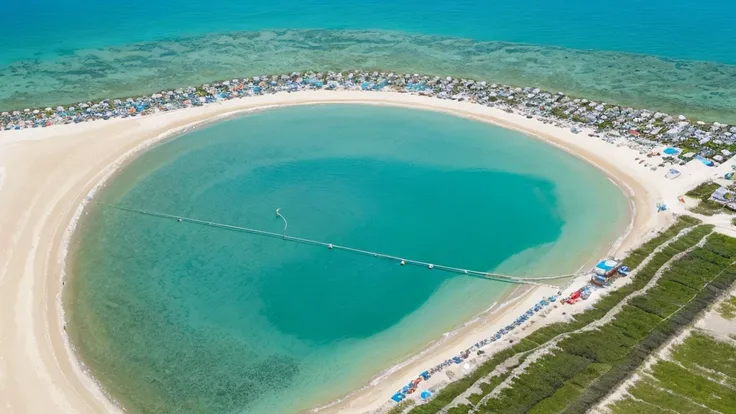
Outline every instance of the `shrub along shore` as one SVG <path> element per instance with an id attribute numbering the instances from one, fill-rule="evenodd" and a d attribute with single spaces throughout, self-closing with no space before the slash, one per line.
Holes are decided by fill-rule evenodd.
<path id="1" fill-rule="evenodd" d="M 698 414 L 711 414 L 715 411 L 725 413 L 736 413 L 736 393 L 733 389 L 736 385 L 736 362 L 734 358 L 736 347 L 727 342 L 717 340 L 709 335 L 693 330 L 681 344 L 674 345 L 668 358 L 658 360 L 645 370 L 645 374 L 639 376 L 637 381 L 625 391 L 629 395 L 607 406 L 614 414 L 638 413 L 645 414 L 658 414 L 666 411 L 679 413 Z"/>
<path id="2" fill-rule="evenodd" d="M 635 271 L 631 283 L 612 291 L 595 304 L 593 308 L 574 316 L 573 321 L 553 324 L 539 329 L 515 345 L 496 354 L 470 375 L 445 387 L 430 402 L 411 408 L 411 414 L 435 413 L 451 405 L 456 398 L 477 382 L 483 392 L 470 395 L 467 403 L 451 406 L 448 413 L 552 413 L 556 412 L 577 413 L 587 412 L 641 365 L 648 356 L 687 325 L 724 290 L 729 288 L 736 279 L 736 239 L 712 232 L 712 226 L 699 225 L 699 220 L 683 215 L 668 229 L 630 254 L 623 262 Z M 552 342 L 556 345 L 518 373 L 513 371 L 528 357 Z M 594 328 L 588 326 L 597 320 L 600 325 Z M 618 313 L 605 317 L 613 310 Z M 613 309 L 624 302 L 620 309 Z M 497 389 L 502 382 L 505 386 Z"/>

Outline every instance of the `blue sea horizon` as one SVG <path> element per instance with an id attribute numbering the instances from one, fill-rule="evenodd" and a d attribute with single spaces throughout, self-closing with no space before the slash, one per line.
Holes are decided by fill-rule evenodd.
<path id="1" fill-rule="evenodd" d="M 121 6 L 115 3 L 83 0 L 75 7 L 58 7 L 56 2 L 38 0 L 33 3 L 13 2 L 6 11 L 14 16 L 0 27 L 0 110 L 73 103 L 86 100 L 141 95 L 164 89 L 238 77 L 306 70 L 381 69 L 467 77 L 520 86 L 533 86 L 612 103 L 683 114 L 708 121 L 736 122 L 736 35 L 728 18 L 736 13 L 736 3 L 723 0 L 709 0 L 695 4 L 686 0 L 641 2 L 628 0 L 614 3 L 569 1 L 564 3 L 535 0 L 484 2 L 476 0 L 453 2 L 407 0 L 393 1 L 289 1 L 255 5 L 236 0 L 184 1 L 161 0 Z"/>

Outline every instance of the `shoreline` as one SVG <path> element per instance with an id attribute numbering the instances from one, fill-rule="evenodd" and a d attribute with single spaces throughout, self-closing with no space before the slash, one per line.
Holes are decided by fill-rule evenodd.
<path id="1" fill-rule="evenodd" d="M 35 408 L 50 407 L 64 411 L 95 412 L 97 408 L 111 409 L 92 379 L 85 371 L 73 351 L 67 335 L 63 331 L 64 318 L 61 295 L 65 272 L 66 251 L 74 229 L 89 200 L 127 161 L 149 148 L 205 123 L 215 122 L 245 112 L 270 108 L 274 106 L 347 103 L 389 105 L 439 111 L 494 124 L 509 129 L 513 129 L 560 147 L 594 165 L 627 189 L 634 209 L 631 226 L 621 240 L 616 252 L 628 250 L 648 233 L 664 225 L 662 220 L 653 220 L 653 201 L 664 197 L 653 177 L 638 181 L 634 174 L 623 172 L 614 162 L 606 167 L 606 160 L 596 160 L 599 148 L 610 149 L 612 145 L 603 141 L 575 135 L 563 129 L 501 110 L 468 103 L 390 92 L 326 91 L 306 91 L 293 94 L 276 94 L 157 114 L 143 118 L 116 119 L 111 121 L 57 126 L 50 128 L 0 133 L 0 149 L 13 151 L 21 148 L 28 158 L 40 146 L 50 147 L 50 160 L 58 157 L 60 153 L 52 148 L 73 140 L 71 152 L 86 160 L 86 147 L 95 144 L 97 153 L 105 156 L 92 167 L 78 171 L 75 181 L 77 192 L 68 183 L 51 205 L 58 210 L 62 201 L 67 207 L 61 211 L 42 211 L 46 226 L 39 226 L 37 239 L 44 237 L 46 255 L 41 257 L 43 264 L 53 269 L 47 271 L 48 275 L 37 275 L 32 266 L 22 262 L 19 267 L 41 283 L 55 282 L 56 286 L 44 286 L 48 296 L 45 302 L 35 304 L 37 309 L 45 309 L 45 324 L 35 330 L 45 333 L 47 349 L 35 349 L 37 355 L 4 371 L 16 374 L 29 362 L 45 364 L 46 378 L 38 378 L 34 373 L 19 377 L 19 392 L 13 393 L 5 383 L 5 375 L 0 373 L 0 394 L 7 398 L 9 408 L 21 410 L 27 404 Z M 15 164 L 16 169 L 5 167 L 4 186 L 0 195 L 0 205 L 7 203 L 8 193 L 18 192 L 24 180 L 15 180 L 14 172 L 24 159 L 20 155 L 7 165 Z M 33 384 L 49 387 L 49 400 L 29 401 L 23 399 L 23 394 L 32 395 Z M 38 240 L 30 240 L 26 261 L 38 261 Z M 115 132 L 115 144 L 92 142 L 102 132 Z M 349 412 L 363 412 L 346 400 L 334 407 Z M 14 342 L 25 342 L 24 337 L 34 335 L 33 328 L 25 328 L 32 330 L 17 334 L 18 338 L 9 345 L 12 350 Z M 15 247 L 21 243 L 11 238 L 9 242 L 0 241 L 10 246 L 9 262 L 11 266 Z M 57 352 L 59 339 L 63 342 L 65 364 Z M 18 280 L 19 289 L 33 293 L 33 281 L 29 288 Z M 7 264 L 0 275 L 0 283 L 5 285 Z M 30 203 L 33 208 L 44 194 L 37 194 Z M 356 391 L 364 401 L 373 394 L 364 394 L 363 389 Z M 382 404 L 389 399 L 390 394 L 384 393 L 378 402 Z M 680 185 L 666 193 L 680 195 Z M 694 180 L 708 178 L 703 174 L 694 174 Z M 634 151 L 628 148 L 616 148 L 626 151 L 633 157 Z M 33 211 L 19 215 L 28 219 Z M 48 224 L 56 225 L 50 235 Z M 389 374 L 395 376 L 407 366 Z M 6 368 L 7 362 L 2 360 L 0 367 Z M 64 384 L 63 391 L 53 385 Z M 56 301 L 56 306 L 51 306 L 49 299 Z M 57 256 L 56 263 L 51 263 L 53 255 Z M 60 239 L 58 233 L 61 228 L 63 232 Z M 72 165 L 65 168 L 76 170 Z"/>

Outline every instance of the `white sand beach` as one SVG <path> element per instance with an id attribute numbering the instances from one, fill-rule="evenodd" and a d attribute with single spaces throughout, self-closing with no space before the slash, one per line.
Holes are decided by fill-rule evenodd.
<path id="1" fill-rule="evenodd" d="M 619 146 L 548 123 L 477 104 L 392 92 L 324 91 L 306 91 L 253 97 L 139 117 L 0 132 L 0 305 L 0 413 L 94 413 L 119 411 L 84 371 L 75 358 L 64 332 L 61 297 L 67 247 L 85 200 L 131 157 L 154 144 L 175 134 L 238 112 L 273 106 L 328 103 L 358 103 L 403 106 L 445 112 L 515 129 L 557 145 L 601 168 L 630 195 L 635 212 L 631 230 L 611 254 L 619 255 L 637 245 L 670 222 L 676 213 L 685 210 L 677 198 L 700 182 L 723 173 L 729 165 L 711 169 L 696 161 L 679 168 L 683 175 L 673 180 L 665 179 L 665 169 L 654 171 L 638 163 L 639 152 L 626 146 Z M 328 412 L 370 412 L 384 405 L 395 391 L 422 371 L 452 356 L 514 320 L 522 312 L 553 291 L 549 288 L 525 289 L 506 306 L 462 328 L 453 336 L 387 375 L 324 410 Z M 565 318 L 561 305 L 544 318 L 544 323 Z M 430 386 L 447 378 L 444 373 L 435 376 L 425 385 Z M 655 203 L 666 203 L 670 210 L 657 214 Z M 527 328 L 510 336 L 517 339 L 532 331 Z M 584 280 L 577 280 L 570 288 L 580 287 Z M 563 309 L 569 314 L 576 305 Z M 540 319 L 533 327 L 543 325 Z"/>

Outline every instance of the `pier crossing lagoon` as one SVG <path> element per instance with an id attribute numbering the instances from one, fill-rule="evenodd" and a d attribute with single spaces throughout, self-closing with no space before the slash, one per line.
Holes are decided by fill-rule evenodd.
<path id="1" fill-rule="evenodd" d="M 406 258 L 344 246 L 326 242 L 286 235 L 288 224 L 287 220 L 280 212 L 280 208 L 276 210 L 276 215 L 284 221 L 284 228 L 281 234 L 273 232 L 194 218 L 143 210 L 98 202 L 97 204 L 101 206 L 131 213 L 166 219 L 175 220 L 180 223 L 187 223 L 212 227 L 227 230 L 248 233 L 256 235 L 281 239 L 286 241 L 311 245 L 321 247 L 325 247 L 331 250 L 338 250 L 383 259 L 392 260 L 403 265 L 412 265 L 425 267 L 429 270 L 441 271 L 505 282 L 509 283 L 545 286 L 557 288 L 557 286 L 544 282 L 548 281 L 569 278 L 581 273 L 574 273 L 550 276 L 532 277 L 523 277 L 465 269 Z"/>

